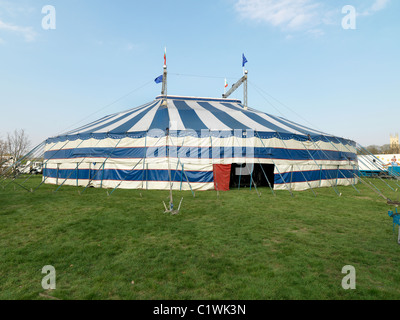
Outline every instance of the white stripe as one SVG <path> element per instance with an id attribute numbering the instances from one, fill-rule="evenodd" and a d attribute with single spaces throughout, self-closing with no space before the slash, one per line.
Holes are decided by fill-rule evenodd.
<path id="1" fill-rule="evenodd" d="M 100 130 L 94 132 L 97 133 L 102 133 L 109 132 L 115 129 L 129 121 L 141 113 L 149 109 L 151 105 L 151 104 L 144 108 L 139 110 L 124 118 L 119 121 L 112 124 Z"/>
<path id="2" fill-rule="evenodd" d="M 161 99 L 142 119 L 137 122 L 134 126 L 127 130 L 127 132 L 147 131 L 148 131 L 151 124 L 157 111 L 159 108 L 162 102 Z"/>
<path id="3" fill-rule="evenodd" d="M 324 133 L 319 131 L 308 128 L 299 124 L 293 122 L 289 120 L 285 119 L 281 117 L 277 117 L 283 121 L 287 121 L 285 122 L 289 123 L 294 126 L 307 131 L 313 132 L 319 134 L 326 135 L 328 135 Z"/>
<path id="4" fill-rule="evenodd" d="M 274 119 L 267 114 L 265 113 L 254 111 L 248 111 L 253 113 L 270 122 L 280 128 L 291 133 L 300 135 L 304 135 L 303 133 L 293 129 Z M 273 131 L 275 132 L 274 129 Z"/>
<path id="5" fill-rule="evenodd" d="M 99 123 L 93 125 L 87 128 L 85 128 L 78 132 L 78 133 L 90 131 L 105 124 L 109 123 L 131 112 L 136 109 L 142 108 L 142 107 L 150 105 L 152 103 L 148 103 L 139 107 L 133 108 L 123 112 L 114 114 L 111 118 L 105 119 Z"/>
<path id="6" fill-rule="evenodd" d="M 184 130 L 186 129 L 179 114 L 179 112 L 172 100 L 168 100 L 168 110 L 170 122 L 170 130 Z"/>
<path id="7" fill-rule="evenodd" d="M 250 118 L 244 113 L 240 110 L 233 110 L 219 103 L 211 103 L 209 104 L 227 114 L 233 118 L 237 121 L 241 123 L 245 126 L 255 130 L 258 131 L 267 131 L 272 132 L 274 131 L 269 128 L 264 126 Z"/>
<path id="8" fill-rule="evenodd" d="M 70 135 L 78 132 L 83 129 L 91 127 L 98 124 L 106 121 L 115 115 L 109 115 L 85 125 L 82 126 L 78 128 L 68 132 L 61 134 L 60 136 Z"/>
<path id="9" fill-rule="evenodd" d="M 227 126 L 217 118 L 209 111 L 204 108 L 196 102 L 194 101 L 185 101 L 188 106 L 193 109 L 202 122 L 204 123 L 209 130 L 233 130 Z"/>

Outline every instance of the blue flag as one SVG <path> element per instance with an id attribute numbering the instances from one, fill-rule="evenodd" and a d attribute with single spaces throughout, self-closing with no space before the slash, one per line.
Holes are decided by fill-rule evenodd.
<path id="1" fill-rule="evenodd" d="M 242 67 L 245 67 L 245 65 L 248 61 L 243 53 L 243 58 Z"/>
<path id="2" fill-rule="evenodd" d="M 163 75 L 161 75 L 154 80 L 156 84 L 157 83 L 158 84 L 163 82 Z"/>

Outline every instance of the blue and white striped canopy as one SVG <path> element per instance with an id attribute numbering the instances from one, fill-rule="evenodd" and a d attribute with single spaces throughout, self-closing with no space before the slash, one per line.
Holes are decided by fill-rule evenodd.
<path id="1" fill-rule="evenodd" d="M 206 98 L 171 96 L 159 96 L 154 101 L 126 111 L 106 116 L 98 120 L 52 139 L 71 139 L 75 138 L 84 139 L 91 137 L 98 138 L 125 135 L 132 137 L 141 137 L 156 129 L 163 130 L 167 129 L 171 132 L 180 132 L 184 131 L 199 132 L 207 130 L 211 132 L 228 132 L 236 130 L 253 130 L 265 138 L 276 136 L 292 139 L 306 139 L 310 136 L 318 140 L 321 136 L 326 139 L 333 136 L 298 124 L 283 118 L 264 113 L 250 108 L 246 110 L 239 100 Z M 341 138 L 341 142 L 349 143 L 350 141 Z"/>

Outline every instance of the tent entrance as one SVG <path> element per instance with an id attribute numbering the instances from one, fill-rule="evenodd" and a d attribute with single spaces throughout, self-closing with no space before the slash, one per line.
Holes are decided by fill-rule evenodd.
<path id="1" fill-rule="evenodd" d="M 251 175 L 253 180 L 257 187 L 270 187 L 269 182 L 272 188 L 274 187 L 274 174 L 275 166 L 272 164 L 254 164 L 250 163 L 244 164 L 235 164 L 237 163 L 231 165 L 230 188 L 237 188 L 240 186 L 242 188 L 250 187 L 251 181 Z"/>

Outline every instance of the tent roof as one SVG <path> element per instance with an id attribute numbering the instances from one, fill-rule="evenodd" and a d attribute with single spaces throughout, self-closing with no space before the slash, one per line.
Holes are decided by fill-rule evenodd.
<path id="1" fill-rule="evenodd" d="M 254 130 L 268 136 L 272 135 L 305 137 L 309 135 L 313 137 L 323 136 L 332 137 L 332 136 L 279 117 L 264 113 L 251 108 L 245 110 L 240 100 L 211 98 L 172 96 L 158 96 L 154 101 L 132 109 L 106 116 L 89 124 L 61 135 L 56 138 L 70 138 L 75 135 L 81 138 L 93 137 L 98 138 L 107 135 L 122 135 L 139 136 L 154 129 L 176 131 L 194 131 L 198 132 L 215 131 Z"/>

